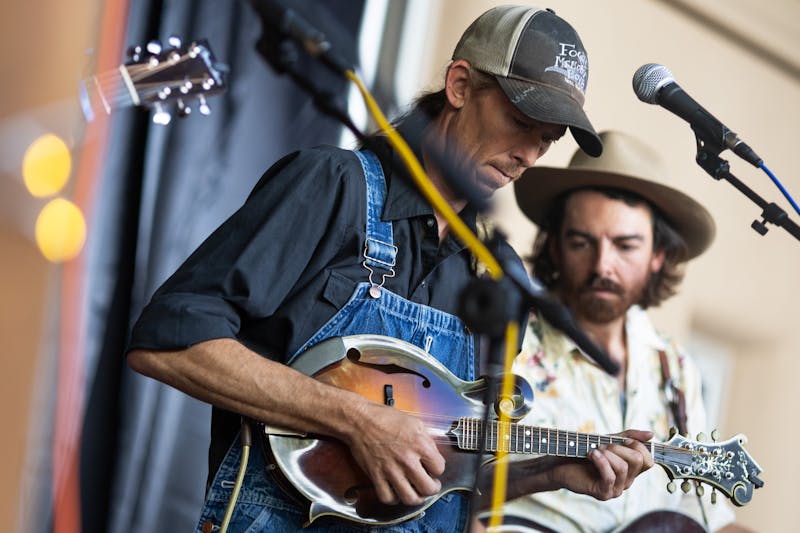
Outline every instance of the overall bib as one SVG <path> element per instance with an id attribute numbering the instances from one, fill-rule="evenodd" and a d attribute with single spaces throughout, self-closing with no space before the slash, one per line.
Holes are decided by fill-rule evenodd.
<path id="1" fill-rule="evenodd" d="M 471 381 L 475 379 L 474 340 L 458 317 L 427 306 L 412 302 L 383 288 L 383 278 L 395 275 L 393 270 L 397 249 L 393 244 L 392 222 L 380 221 L 387 187 L 379 159 L 369 151 L 355 152 L 361 161 L 367 184 L 367 220 L 364 265 L 370 281 L 359 283 L 347 303 L 290 358 L 289 363 L 299 354 L 316 344 L 331 337 L 359 334 L 380 334 L 404 340 L 426 350 L 461 379 Z M 307 519 L 307 510 L 299 506 L 279 488 L 268 473 L 263 456 L 254 438 L 246 474 L 228 530 L 239 533 L 306 531 L 336 533 L 375 531 L 391 533 L 459 533 L 465 530 L 469 512 L 467 495 L 461 492 L 452 492 L 444 495 L 426 510 L 420 518 L 388 526 L 372 526 L 323 516 L 304 529 L 300 528 Z M 241 454 L 241 444 L 238 438 L 231 446 L 210 487 L 196 532 L 208 533 L 219 528 L 237 475 Z"/>

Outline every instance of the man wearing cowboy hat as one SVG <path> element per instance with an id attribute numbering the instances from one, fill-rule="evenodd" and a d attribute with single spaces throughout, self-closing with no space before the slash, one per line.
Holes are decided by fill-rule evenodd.
<path id="1" fill-rule="evenodd" d="M 567 430 L 603 434 L 617 433 L 627 427 L 646 427 L 654 431 L 656 441 L 667 441 L 671 425 L 693 435 L 707 430 L 700 375 L 692 359 L 667 338 L 658 333 L 644 310 L 674 295 L 683 276 L 683 265 L 709 248 L 715 233 L 715 223 L 706 209 L 687 195 L 659 183 L 665 182 L 657 153 L 636 139 L 620 132 L 603 132 L 604 154 L 595 159 L 576 153 L 567 169 L 537 167 L 527 170 L 525 178 L 515 184 L 516 199 L 523 212 L 541 228 L 532 255 L 533 274 L 571 310 L 580 326 L 621 366 L 619 376 L 611 376 L 575 347 L 572 341 L 540 319 L 531 321 L 521 351 L 514 364 L 514 372 L 524 376 L 535 390 L 535 405 L 524 423 Z M 704 497 L 678 490 L 670 493 L 666 486 L 669 480 L 660 467 L 644 473 L 619 499 L 601 501 L 562 491 L 527 496 L 507 503 L 505 522 L 527 531 L 531 520 L 542 527 L 533 531 L 612 531 L 630 522 L 652 520 L 675 531 L 747 531 L 733 524 L 733 512 L 723 497 L 712 506 L 709 487 Z M 680 511 L 657 515 L 647 514 L 655 510 Z M 678 389 L 664 390 L 673 381 Z"/>

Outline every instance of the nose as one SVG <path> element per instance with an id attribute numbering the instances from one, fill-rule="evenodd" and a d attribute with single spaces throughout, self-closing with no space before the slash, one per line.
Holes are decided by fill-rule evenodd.
<path id="1" fill-rule="evenodd" d="M 596 274 L 605 277 L 609 277 L 613 269 L 613 265 L 615 260 L 615 255 L 612 243 L 602 238 L 598 244 L 596 253 L 594 269 Z"/>
<path id="2" fill-rule="evenodd" d="M 541 154 L 540 149 L 541 145 L 542 147 L 541 138 L 536 134 L 532 140 L 529 136 L 522 142 L 517 144 L 511 155 L 518 164 L 524 168 L 528 168 L 533 167 Z"/>

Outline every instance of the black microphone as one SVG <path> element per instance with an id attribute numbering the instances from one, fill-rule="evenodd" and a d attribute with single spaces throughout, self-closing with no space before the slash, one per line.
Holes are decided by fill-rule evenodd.
<path id="1" fill-rule="evenodd" d="M 320 58 L 326 65 L 337 73 L 342 75 L 353 68 L 346 60 L 333 53 L 331 44 L 324 33 L 309 22 L 294 10 L 288 7 L 278 0 L 250 0 L 250 4 L 261 17 L 265 29 L 270 28 L 282 35 L 287 36 L 302 46 L 310 56 Z"/>
<path id="2" fill-rule="evenodd" d="M 632 82 L 634 91 L 639 99 L 646 103 L 660 105 L 688 122 L 700 138 L 706 142 L 714 143 L 721 148 L 727 147 L 740 157 L 757 167 L 761 166 L 763 161 L 755 152 L 734 133 L 695 101 L 676 83 L 670 70 L 666 67 L 659 64 L 650 63 L 642 66 L 635 72 Z"/>

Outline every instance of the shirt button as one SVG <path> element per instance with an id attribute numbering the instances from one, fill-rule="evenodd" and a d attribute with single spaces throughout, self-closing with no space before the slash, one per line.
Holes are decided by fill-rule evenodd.
<path id="1" fill-rule="evenodd" d="M 426 220 L 426 224 L 428 228 L 432 228 L 433 227 L 435 223 L 435 219 L 432 217 L 431 217 Z"/>
<path id="2" fill-rule="evenodd" d="M 215 530 L 214 529 L 214 523 L 209 520 L 207 520 L 202 523 L 200 530 L 201 529 L 202 533 L 210 533 Z"/>

